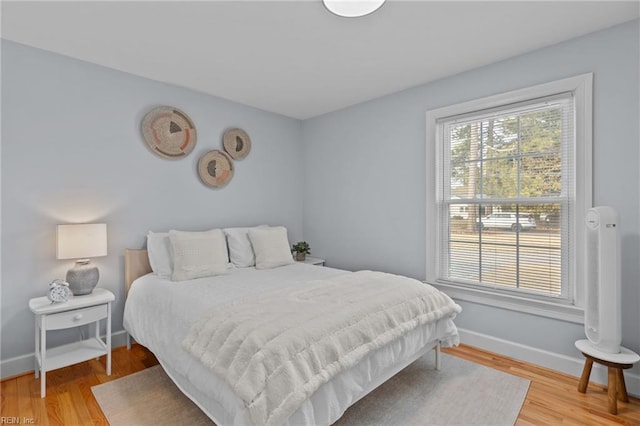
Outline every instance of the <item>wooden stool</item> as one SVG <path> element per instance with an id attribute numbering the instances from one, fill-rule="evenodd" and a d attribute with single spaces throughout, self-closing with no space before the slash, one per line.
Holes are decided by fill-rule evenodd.
<path id="1" fill-rule="evenodd" d="M 593 347 L 588 340 L 580 340 L 575 342 L 575 346 L 580 350 L 585 357 L 585 363 L 578 387 L 578 391 L 582 393 L 586 393 L 593 362 L 606 366 L 608 369 L 608 411 L 612 414 L 617 414 L 617 400 L 625 402 L 629 402 L 624 379 L 623 370 L 632 367 L 634 363 L 640 361 L 640 356 L 627 348 L 621 347 L 621 352 L 617 354 L 612 354 L 600 351 Z"/>

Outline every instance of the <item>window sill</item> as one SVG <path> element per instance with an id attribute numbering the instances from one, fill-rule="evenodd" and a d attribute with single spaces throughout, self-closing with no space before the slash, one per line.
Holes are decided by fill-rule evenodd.
<path id="1" fill-rule="evenodd" d="M 584 324 L 584 310 L 578 306 L 532 299 L 505 294 L 500 294 L 479 289 L 468 288 L 441 282 L 436 283 L 428 283 L 455 299 L 492 306 L 509 310 L 526 313 L 549 318 L 557 319 L 573 323 Z"/>

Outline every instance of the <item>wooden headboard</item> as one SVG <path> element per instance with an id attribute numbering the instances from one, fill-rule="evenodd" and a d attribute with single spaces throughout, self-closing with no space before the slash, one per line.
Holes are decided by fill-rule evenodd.
<path id="1" fill-rule="evenodd" d="M 125 287 L 127 295 L 134 280 L 152 271 L 149 261 L 147 251 L 146 249 L 125 249 Z"/>

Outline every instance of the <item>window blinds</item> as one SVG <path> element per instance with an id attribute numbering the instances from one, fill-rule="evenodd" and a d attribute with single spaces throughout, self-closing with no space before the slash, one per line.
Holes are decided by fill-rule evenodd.
<path id="1" fill-rule="evenodd" d="M 466 285 L 488 287 L 510 292 L 524 292 L 544 298 L 567 299 L 571 293 L 569 286 L 569 223 L 575 198 L 574 163 L 575 120 L 572 93 L 563 93 L 551 96 L 438 120 L 440 138 L 437 175 L 438 179 L 437 193 L 441 253 L 438 275 L 440 280 L 451 281 Z"/>

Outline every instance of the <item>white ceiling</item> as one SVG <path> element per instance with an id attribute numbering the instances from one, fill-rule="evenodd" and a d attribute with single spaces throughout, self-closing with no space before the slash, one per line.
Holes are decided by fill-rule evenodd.
<path id="1" fill-rule="evenodd" d="M 305 119 L 550 45 L 640 17 L 640 7 L 637 1 L 616 2 L 612 1 L 494 1 L 389 1 L 377 12 L 362 18 L 340 18 L 325 10 L 320 0 L 292 1 L 237 1 L 197 2 L 2 2 L 2 37 L 14 41 L 156 80 L 171 83 L 291 117 Z"/>

